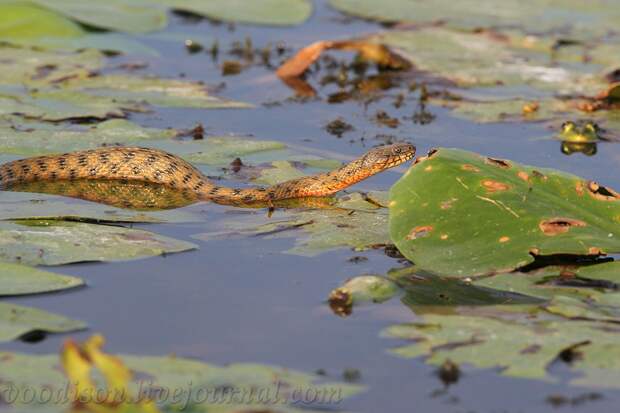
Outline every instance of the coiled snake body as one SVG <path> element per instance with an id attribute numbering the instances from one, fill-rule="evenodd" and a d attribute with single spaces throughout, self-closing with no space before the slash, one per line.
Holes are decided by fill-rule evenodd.
<path id="1" fill-rule="evenodd" d="M 198 200 L 208 200 L 223 204 L 266 203 L 296 198 L 328 196 L 386 169 L 400 164 L 412 158 L 415 154 L 415 148 L 412 144 L 401 143 L 377 148 L 371 150 L 361 157 L 331 172 L 291 180 L 268 187 L 261 187 L 237 189 L 215 185 L 196 168 L 179 157 L 160 150 L 134 147 L 109 147 L 63 154 L 34 157 L 10 162 L 0 166 L 0 188 L 9 189 L 20 184 L 43 182 L 85 180 L 94 180 L 140 182 L 161 185 L 189 193 Z"/>

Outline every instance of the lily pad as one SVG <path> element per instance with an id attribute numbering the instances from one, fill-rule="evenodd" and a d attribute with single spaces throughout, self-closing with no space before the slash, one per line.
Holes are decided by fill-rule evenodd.
<path id="1" fill-rule="evenodd" d="M 6 296 L 32 294 L 63 290 L 82 286 L 84 283 L 82 279 L 75 277 L 57 274 L 37 269 L 19 264 L 0 262 L 0 296 Z"/>
<path id="2" fill-rule="evenodd" d="M 520 1 L 516 0 L 503 1 L 500 10 L 492 0 L 453 2 L 446 0 L 435 1 L 431 3 L 423 0 L 388 0 L 379 4 L 372 0 L 330 0 L 330 6 L 353 16 L 385 22 L 404 22 L 427 23 L 441 21 L 452 27 L 463 29 L 475 29 L 481 27 L 517 27 L 527 32 L 536 33 L 553 31 L 581 38 L 589 38 L 615 30 L 620 19 L 620 13 L 614 6 L 613 0 L 597 0 L 585 4 L 577 0 L 561 0 L 557 1 L 535 0 Z"/>
<path id="3" fill-rule="evenodd" d="M 67 38 L 78 37 L 84 34 L 84 30 L 79 25 L 68 19 L 47 9 L 36 6 L 30 3 L 18 3 L 14 2 L 8 3 L 0 2 L 0 39 L 27 38 L 33 38 L 49 36 Z"/>
<path id="4" fill-rule="evenodd" d="M 403 357 L 415 357 L 424 356 L 430 364 L 441 365 L 446 359 L 480 368 L 500 368 L 503 375 L 554 381 L 559 381 L 548 373 L 548 367 L 559 359 L 561 353 L 572 352 L 579 355 L 571 364 L 571 369 L 578 375 L 569 384 L 617 388 L 620 375 L 620 365 L 615 361 L 618 350 L 618 330 L 607 328 L 604 322 L 552 319 L 534 316 L 539 310 L 531 306 L 523 306 L 519 308 L 500 306 L 487 309 L 473 309 L 462 315 L 425 314 L 416 323 L 396 325 L 384 330 L 384 336 L 414 341 L 414 343 L 394 349 L 394 353 Z M 530 316 L 515 319 L 515 310 Z M 602 378 L 616 378 L 608 382 Z"/>
<path id="5" fill-rule="evenodd" d="M 334 205 L 327 200 L 306 200 L 309 210 L 287 210 L 270 219 L 262 213 L 241 216 L 235 215 L 233 219 L 223 219 L 218 224 L 218 230 L 193 236 L 204 241 L 225 237 L 255 237 L 260 236 L 270 239 L 295 237 L 295 246 L 285 252 L 291 254 L 306 256 L 315 256 L 328 250 L 347 247 L 358 251 L 389 243 L 389 236 L 387 228 L 388 217 L 386 208 L 377 208 L 376 204 L 366 201 L 360 193 L 355 193 L 338 198 Z M 303 199 L 300 206 L 304 206 Z"/>
<path id="6" fill-rule="evenodd" d="M 596 256 L 620 251 L 620 197 L 611 189 L 569 174 L 549 169 L 540 169 L 504 160 L 499 160 L 460 150 L 450 149 L 438 149 L 418 161 L 390 190 L 390 233 L 393 241 L 404 255 L 423 269 L 448 276 L 462 277 L 511 271 L 535 261 L 533 257 L 558 254 L 571 254 Z"/>
<path id="7" fill-rule="evenodd" d="M 112 0 L 103 2 L 89 3 L 78 0 L 30 0 L 35 3 L 65 15 L 81 23 L 99 28 L 134 33 L 144 33 L 163 29 L 167 24 L 167 18 L 165 10 L 149 1 L 139 0 Z"/>
<path id="8" fill-rule="evenodd" d="M 510 86 L 522 86 L 511 90 L 515 96 L 527 99 L 568 93 L 594 95 L 604 88 L 607 83 L 600 74 L 600 67 L 592 63 L 575 62 L 565 63 L 561 61 L 550 62 L 551 48 L 535 47 L 530 44 L 536 41 L 512 32 L 498 33 L 488 31 L 472 32 L 465 32 L 443 27 L 428 27 L 417 30 L 389 31 L 370 38 L 371 40 L 394 48 L 415 64 L 416 68 L 448 80 L 459 86 L 468 87 L 496 87 L 500 85 L 504 89 Z M 507 98 L 505 92 L 498 96 Z"/>
<path id="9" fill-rule="evenodd" d="M 11 88 L 11 90 L 5 89 L 0 89 L 0 115 L 22 115 L 26 117 L 35 118 L 47 121 L 58 121 L 83 118 L 89 118 L 106 119 L 116 117 L 126 117 L 126 111 L 146 111 L 145 106 L 135 103 L 121 103 L 110 97 L 94 96 L 68 90 L 50 90 L 29 92 L 22 90 Z"/>
<path id="10" fill-rule="evenodd" d="M 9 85 L 29 84 L 34 87 L 46 86 L 67 78 L 85 78 L 103 67 L 103 56 L 101 52 L 92 49 L 75 52 L 51 52 L 34 48 L 0 47 L 3 58 L 0 62 L 0 84 Z"/>
<path id="11" fill-rule="evenodd" d="M 27 333 L 35 331 L 43 331 L 53 333 L 62 333 L 80 330 L 86 328 L 86 324 L 80 321 L 70 319 L 62 316 L 36 309 L 12 304 L 4 302 L 0 302 L 0 341 L 4 342 L 16 339 Z"/>
<path id="12" fill-rule="evenodd" d="M 0 260 L 31 265 L 57 265 L 69 263 L 91 261 L 115 261 L 140 258 L 190 250 L 198 247 L 194 244 L 155 234 L 147 231 L 111 226 L 72 222 L 48 221 L 20 221 L 20 223 L 0 222 Z"/>
<path id="13" fill-rule="evenodd" d="M 91 149 L 104 145 L 129 145 L 133 143 L 153 139 L 167 139 L 175 136 L 179 133 L 172 129 L 145 128 L 126 120 L 116 119 L 101 122 L 91 126 L 59 125 L 46 123 L 26 122 L 16 119 L 0 124 L 0 152 L 32 156 L 53 153 L 61 153 L 78 150 Z"/>
<path id="14" fill-rule="evenodd" d="M 88 96 L 106 98 L 113 98 L 117 101 L 130 103 L 145 102 L 151 105 L 167 107 L 183 107 L 212 109 L 217 108 L 249 108 L 253 105 L 241 102 L 225 100 L 209 94 L 205 85 L 201 83 L 154 77 L 135 77 L 123 75 L 103 75 L 77 80 L 69 80 L 63 84 L 64 87 L 74 91 L 78 91 Z"/>
<path id="15" fill-rule="evenodd" d="M 311 1 L 303 0 L 254 0 L 250 2 L 241 0 L 206 0 L 153 0 L 157 3 L 165 5 L 175 9 L 206 16 L 213 19 L 234 22 L 267 25 L 294 25 L 301 24 L 309 18 L 312 11 Z"/>

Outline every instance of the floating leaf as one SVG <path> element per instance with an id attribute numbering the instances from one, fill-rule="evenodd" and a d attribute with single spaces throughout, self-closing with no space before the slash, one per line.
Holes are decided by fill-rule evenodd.
<path id="1" fill-rule="evenodd" d="M 83 322 L 63 317 L 55 314 L 32 308 L 20 306 L 4 302 L 0 302 L 0 341 L 10 341 L 18 338 L 30 332 L 41 331 L 53 333 L 62 333 L 80 330 L 85 328 L 86 326 Z"/>
<path id="2" fill-rule="evenodd" d="M 515 33 L 497 33 L 490 31 L 464 32 L 443 27 L 428 27 L 417 30 L 391 31 L 375 35 L 370 40 L 393 48 L 415 64 L 416 68 L 428 72 L 433 75 L 450 80 L 460 87 L 495 87 L 500 86 L 505 89 L 511 86 L 512 97 L 528 99 L 570 93 L 574 94 L 595 95 L 608 83 L 599 75 L 599 67 L 592 64 L 571 62 L 563 65 L 559 62 L 549 63 L 551 50 L 532 46 L 529 42 L 535 42 L 536 38 L 531 39 Z M 508 98 L 507 93 L 498 91 L 498 97 L 493 100 Z"/>
<path id="3" fill-rule="evenodd" d="M 168 107 L 215 108 L 248 108 L 253 106 L 249 104 L 222 99 L 209 94 L 205 85 L 201 83 L 154 77 L 135 77 L 123 75 L 103 75 L 77 80 L 69 80 L 63 84 L 64 87 L 74 91 L 79 91 L 87 96 L 113 98 L 118 101 L 130 103 L 145 102 L 151 105 Z"/>
<path id="4" fill-rule="evenodd" d="M 63 14 L 82 23 L 99 28 L 135 33 L 142 33 L 154 31 L 164 28 L 167 24 L 167 19 L 165 10 L 148 1 L 140 0 L 111 0 L 103 2 L 89 3 L 78 0 L 31 0 L 35 3 Z"/>
<path id="5" fill-rule="evenodd" d="M 215 238 L 237 236 L 262 236 L 268 239 L 286 237 L 296 237 L 295 247 L 285 252 L 305 256 L 313 256 L 334 248 L 348 247 L 357 250 L 364 250 L 376 245 L 384 245 L 389 242 L 387 227 L 388 218 L 386 209 L 377 207 L 374 203 L 367 202 L 358 192 L 338 199 L 335 205 L 325 202 L 322 206 L 318 203 L 312 207 L 317 209 L 294 211 L 285 211 L 281 213 L 284 217 L 277 216 L 269 218 L 261 213 L 254 214 L 247 216 L 236 216 L 232 219 L 225 219 L 218 224 L 219 230 L 196 235 L 195 238 L 203 240 L 211 240 Z"/>
<path id="6" fill-rule="evenodd" d="M 330 6 L 353 16 L 385 22 L 405 22 L 430 23 L 441 21 L 452 27 L 471 29 L 482 27 L 518 27 L 528 32 L 536 33 L 554 31 L 570 36 L 591 37 L 613 31 L 620 19 L 620 13 L 614 6 L 613 0 L 596 0 L 586 4 L 578 0 L 562 0 L 558 1 L 534 0 L 523 1 L 515 0 L 503 1 L 501 9 L 495 7 L 496 3 L 490 0 L 460 2 L 456 3 L 446 0 L 435 1 L 431 3 L 423 0 L 387 0 L 378 5 L 374 0 L 330 0 Z"/>
<path id="7" fill-rule="evenodd" d="M 70 20 L 47 9 L 35 6 L 26 2 L 22 3 L 12 2 L 10 3 L 0 3 L 0 39 L 7 40 L 16 39 L 46 37 L 59 37 L 66 38 L 79 37 L 84 34 L 84 30 L 77 24 Z"/>
<path id="8" fill-rule="evenodd" d="M 0 223 L 0 260 L 33 265 L 57 265 L 76 262 L 93 261 L 113 261 L 140 258 L 196 249 L 196 245 L 145 231 L 111 226 L 71 222 L 47 221 L 20 221 L 21 224 L 5 222 Z"/>
<path id="9" fill-rule="evenodd" d="M 77 52 L 51 52 L 34 48 L 1 47 L 0 52 L 3 57 L 0 61 L 0 84 L 10 85 L 25 84 L 38 87 L 53 84 L 63 79 L 72 78 L 84 79 L 94 71 L 101 69 L 103 65 L 103 54 L 95 50 L 85 50 Z"/>
<path id="10" fill-rule="evenodd" d="M 596 256 L 620 251 L 620 196 L 610 189 L 572 175 L 549 169 L 538 169 L 513 162 L 485 157 L 469 152 L 452 149 L 438 149 L 418 161 L 390 190 L 390 233 L 393 241 L 404 255 L 422 268 L 439 274 L 460 277 L 511 271 L 532 262 L 535 256 L 559 254 L 572 254 Z"/>
<path id="11" fill-rule="evenodd" d="M 145 128 L 123 119 L 115 119 L 101 122 L 91 126 L 59 125 L 46 123 L 26 122 L 22 120 L 15 119 L 4 124 L 0 123 L 0 152 L 32 156 L 53 153 L 62 153 L 72 151 L 96 148 L 103 145 L 123 145 L 127 146 L 133 143 L 153 139 L 167 139 L 175 136 L 179 133 L 172 129 Z"/>
<path id="12" fill-rule="evenodd" d="M 0 262 L 0 295 L 5 296 L 31 294 L 56 291 L 73 288 L 83 285 L 85 283 L 80 278 L 56 274 L 19 264 Z"/>
<path id="13" fill-rule="evenodd" d="M 16 114 L 48 121 L 59 121 L 71 119 L 88 118 L 106 119 L 113 117 L 126 117 L 126 111 L 145 111 L 144 105 L 134 103 L 121 103 L 111 97 L 94 96 L 68 90 L 55 90 L 27 92 L 23 90 L 8 90 L 0 90 L 0 115 L 12 115 Z"/>
<path id="14" fill-rule="evenodd" d="M 312 4 L 306 0 L 260 0 L 244 1 L 210 0 L 206 1 L 198 0 L 153 0 L 157 3 L 176 9 L 206 16 L 212 19 L 244 23 L 268 25 L 294 25 L 303 23 L 310 15 L 312 11 Z"/>

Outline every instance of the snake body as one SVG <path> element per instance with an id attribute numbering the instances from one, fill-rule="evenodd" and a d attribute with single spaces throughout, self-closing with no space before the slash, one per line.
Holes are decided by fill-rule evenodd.
<path id="1" fill-rule="evenodd" d="M 132 147 L 110 147 L 53 155 L 34 157 L 10 162 L 0 166 L 0 189 L 10 189 L 16 185 L 40 182 L 94 180 L 137 182 L 160 185 L 187 193 L 199 200 L 208 200 L 224 204 L 249 203 L 266 203 L 296 198 L 329 196 L 374 174 L 407 161 L 415 156 L 415 148 L 412 144 L 401 143 L 377 148 L 371 150 L 361 157 L 331 172 L 295 179 L 267 187 L 241 188 L 231 188 L 215 185 L 195 167 L 175 155 L 156 149 Z"/>

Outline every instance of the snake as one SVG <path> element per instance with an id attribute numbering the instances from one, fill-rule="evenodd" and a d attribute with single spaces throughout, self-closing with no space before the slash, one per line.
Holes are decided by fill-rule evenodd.
<path id="1" fill-rule="evenodd" d="M 126 184 L 140 184 L 161 186 L 183 192 L 191 199 L 209 201 L 221 204 L 246 204 L 261 203 L 270 204 L 277 201 L 310 197 L 323 197 L 330 196 L 377 173 L 401 164 L 413 158 L 416 151 L 415 145 L 407 143 L 397 143 L 390 145 L 380 146 L 372 149 L 360 157 L 332 171 L 294 179 L 266 187 L 233 188 L 216 185 L 194 166 L 176 155 L 158 149 L 135 147 L 104 147 L 61 154 L 32 157 L 13 161 L 0 165 L 0 190 L 10 190 L 24 184 L 81 181 L 122 182 Z"/>

